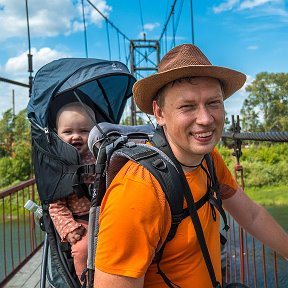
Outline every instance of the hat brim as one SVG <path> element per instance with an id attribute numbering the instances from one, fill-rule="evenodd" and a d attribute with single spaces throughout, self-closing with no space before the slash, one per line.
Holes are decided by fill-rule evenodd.
<path id="1" fill-rule="evenodd" d="M 152 102 L 156 95 L 159 90 L 167 84 L 173 81 L 181 78 L 192 77 L 211 77 L 220 80 L 223 86 L 224 94 L 224 100 L 228 98 L 243 86 L 246 80 L 246 75 L 238 71 L 231 69 L 223 67 L 210 65 L 199 65 L 197 66 L 191 66 L 183 67 L 176 69 L 169 70 L 151 75 L 136 82 L 133 87 L 133 94 L 136 104 L 140 110 L 148 114 L 153 114 Z"/>

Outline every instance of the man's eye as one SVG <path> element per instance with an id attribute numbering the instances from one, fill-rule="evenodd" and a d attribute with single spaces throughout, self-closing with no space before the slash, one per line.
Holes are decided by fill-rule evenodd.
<path id="1" fill-rule="evenodd" d="M 186 104 L 188 105 L 183 105 L 179 108 L 182 110 L 194 110 L 196 107 L 196 105 L 190 104 Z"/>
<path id="2" fill-rule="evenodd" d="M 213 107 L 217 107 L 221 105 L 222 105 L 222 101 L 218 100 L 220 101 L 216 100 L 218 101 L 215 101 L 208 103 L 208 106 Z"/>

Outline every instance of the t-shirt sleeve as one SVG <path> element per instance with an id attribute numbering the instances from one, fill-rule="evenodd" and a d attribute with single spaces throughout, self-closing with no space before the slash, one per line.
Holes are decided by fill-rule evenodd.
<path id="1" fill-rule="evenodd" d="M 159 244 L 168 232 L 164 223 L 164 218 L 169 219 L 165 213 L 170 213 L 163 193 L 159 193 L 160 186 L 154 177 L 143 167 L 130 161 L 120 170 L 107 190 L 101 205 L 100 218 L 100 228 L 98 236 L 98 240 L 95 264 L 98 269 L 107 273 L 138 278 L 144 275 L 154 256 Z"/>
<path id="2" fill-rule="evenodd" d="M 216 175 L 220 185 L 220 190 L 221 198 L 224 200 L 229 198 L 233 196 L 236 192 L 238 188 L 238 185 L 235 179 L 227 167 L 217 149 L 214 149 L 212 153 L 212 157 L 214 162 L 214 166 L 216 171 Z"/>

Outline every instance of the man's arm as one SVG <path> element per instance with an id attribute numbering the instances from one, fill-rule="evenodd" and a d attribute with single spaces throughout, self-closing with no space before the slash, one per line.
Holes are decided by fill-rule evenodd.
<path id="1" fill-rule="evenodd" d="M 140 278 L 133 278 L 129 277 L 110 274 L 103 272 L 96 268 L 95 269 L 94 284 L 94 288 L 105 288 L 109 287 L 118 288 L 143 288 L 144 280 L 144 276 Z"/>
<path id="2" fill-rule="evenodd" d="M 241 226 L 251 234 L 278 253 L 288 259 L 288 234 L 284 230 L 272 217 L 266 210 L 265 208 L 259 205 L 252 200 L 245 194 L 241 188 L 238 188 L 237 192 L 230 198 L 223 201 L 223 206 Z"/>

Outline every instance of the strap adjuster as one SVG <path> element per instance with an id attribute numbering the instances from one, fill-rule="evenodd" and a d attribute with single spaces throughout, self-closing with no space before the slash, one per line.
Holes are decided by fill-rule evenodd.
<path id="1" fill-rule="evenodd" d="M 84 167 L 84 174 L 95 174 L 96 172 L 96 165 L 94 164 L 85 164 Z"/>

